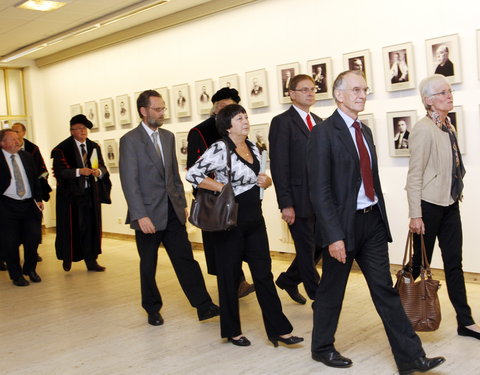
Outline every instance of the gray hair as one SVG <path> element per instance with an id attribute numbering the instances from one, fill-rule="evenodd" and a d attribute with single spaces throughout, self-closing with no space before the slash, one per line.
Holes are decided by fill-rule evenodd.
<path id="1" fill-rule="evenodd" d="M 430 110 L 431 106 L 426 103 L 426 98 L 431 97 L 434 93 L 434 87 L 443 84 L 447 84 L 450 88 L 450 85 L 446 77 L 440 74 L 435 74 L 425 78 L 421 81 L 419 85 L 419 89 L 422 101 L 423 104 L 426 110 Z"/>
<path id="2" fill-rule="evenodd" d="M 338 102 L 335 93 L 335 91 L 339 89 L 343 89 L 344 85 L 344 79 L 347 74 L 354 74 L 360 76 L 364 78 L 364 75 L 362 71 L 356 70 L 349 70 L 341 72 L 334 81 L 332 90 L 335 101 L 336 102 Z"/>

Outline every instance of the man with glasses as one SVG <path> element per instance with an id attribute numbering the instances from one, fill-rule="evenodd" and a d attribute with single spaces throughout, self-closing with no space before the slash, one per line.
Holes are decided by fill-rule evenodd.
<path id="1" fill-rule="evenodd" d="M 276 281 L 277 286 L 285 290 L 294 301 L 300 304 L 306 304 L 306 298 L 298 291 L 298 286 L 302 281 L 309 298 L 314 299 L 319 280 L 319 275 L 316 269 L 316 265 L 320 257 L 321 249 L 315 245 L 314 233 L 315 219 L 313 208 L 310 202 L 308 189 L 306 149 L 311 130 L 322 121 L 320 117 L 310 112 L 310 108 L 315 102 L 315 82 L 311 76 L 303 74 L 295 75 L 290 81 L 289 94 L 293 105 L 288 110 L 272 119 L 269 133 L 270 155 L 270 166 L 278 203 L 283 219 L 288 225 L 295 245 L 296 257 L 288 269 L 280 275 Z"/>
<path id="2" fill-rule="evenodd" d="M 333 86 L 333 94 L 338 109 L 319 126 L 313 129 L 307 148 L 310 194 L 317 220 L 316 227 L 316 241 L 324 248 L 321 280 L 317 292 L 314 305 L 314 324 L 312 334 L 312 358 L 331 367 L 345 368 L 352 366 L 352 361 L 339 353 L 334 346 L 335 336 L 348 278 L 354 259 L 365 276 L 375 307 L 382 320 L 400 374 L 410 374 L 416 371 L 425 372 L 445 362 L 444 357 L 426 358 L 420 339 L 415 333 L 404 311 L 398 294 L 393 287 L 389 268 L 388 243 L 392 241 L 386 214 L 385 204 L 379 180 L 377 159 L 371 130 L 358 120 L 358 114 L 363 111 L 369 89 L 360 71 L 345 71 L 337 77 Z"/>
<path id="3" fill-rule="evenodd" d="M 140 258 L 140 272 L 142 304 L 148 315 L 148 323 L 157 327 L 165 322 L 160 314 L 162 300 L 155 279 L 159 245 L 163 243 L 182 288 L 192 306 L 197 308 L 197 314 L 200 321 L 219 315 L 219 309 L 212 301 L 207 291 L 199 265 L 193 256 L 192 249 L 186 231 L 186 202 L 183 185 L 179 173 L 175 150 L 175 141 L 173 133 L 161 128 L 164 119 L 165 103 L 160 94 L 154 90 L 146 90 L 140 94 L 137 100 L 137 111 L 142 120 L 138 127 L 130 131 L 120 139 L 120 159 L 119 163 L 121 184 L 128 206 L 126 222 L 135 232 L 137 248 Z"/>
<path id="4" fill-rule="evenodd" d="M 55 147 L 50 154 L 53 159 L 53 172 L 57 181 L 56 198 L 56 239 L 55 243 L 57 259 L 63 260 L 63 269 L 67 272 L 71 269 L 72 263 L 84 260 L 88 271 L 103 272 L 105 268 L 97 263 L 98 255 L 102 253 L 101 246 L 102 232 L 101 203 L 109 203 L 109 198 L 105 199 L 102 189 L 107 185 L 111 186 L 108 172 L 105 165 L 99 145 L 88 138 L 88 130 L 94 125 L 82 113 L 71 118 L 70 123 L 70 136 Z"/>

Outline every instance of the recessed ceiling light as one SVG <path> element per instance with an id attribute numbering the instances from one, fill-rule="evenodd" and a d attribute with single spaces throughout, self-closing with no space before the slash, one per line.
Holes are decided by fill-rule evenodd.
<path id="1" fill-rule="evenodd" d="M 56 1 L 44 0 L 28 0 L 16 6 L 19 8 L 31 10 L 42 11 L 52 11 L 57 9 L 65 5 L 67 3 L 65 2 Z"/>

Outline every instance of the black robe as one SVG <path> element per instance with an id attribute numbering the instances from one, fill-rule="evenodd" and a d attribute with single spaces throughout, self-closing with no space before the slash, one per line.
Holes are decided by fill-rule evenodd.
<path id="1" fill-rule="evenodd" d="M 86 259 L 96 259 L 101 252 L 102 223 L 101 216 L 101 184 L 109 180 L 109 175 L 104 163 L 100 148 L 98 144 L 87 139 L 86 142 L 88 163 L 89 163 L 93 150 L 97 149 L 98 161 L 98 168 L 103 172 L 99 180 L 92 175 L 76 177 L 76 168 L 84 168 L 80 153 L 73 137 L 69 137 L 54 148 L 51 154 L 53 161 L 53 172 L 57 181 L 56 200 L 56 240 L 55 244 L 57 259 L 69 262 L 74 262 Z M 90 223 L 93 227 L 92 243 L 82 249 L 80 245 L 82 241 L 79 237 L 80 233 L 80 223 L 77 215 L 79 203 L 85 194 L 91 194 L 91 202 L 92 202 Z M 89 182 L 90 189 L 85 188 L 85 181 Z"/>

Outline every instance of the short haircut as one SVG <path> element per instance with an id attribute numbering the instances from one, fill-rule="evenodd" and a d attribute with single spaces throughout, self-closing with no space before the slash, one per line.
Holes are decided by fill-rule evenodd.
<path id="1" fill-rule="evenodd" d="M 312 76 L 305 74 L 299 74 L 297 75 L 296 75 L 290 80 L 288 89 L 292 91 L 294 91 L 296 88 L 299 82 L 305 80 L 310 80 L 313 84 L 315 83 L 312 77 Z"/>
<path id="2" fill-rule="evenodd" d="M 364 78 L 364 75 L 362 71 L 356 70 L 349 70 L 341 72 L 334 81 L 332 88 L 333 95 L 336 102 L 337 102 L 337 97 L 336 99 L 335 91 L 338 89 L 342 89 L 344 85 L 344 80 L 345 76 L 349 74 L 353 74 L 358 75 Z"/>
<path id="3" fill-rule="evenodd" d="M 140 117 L 141 118 L 143 118 L 140 109 L 142 107 L 146 108 L 150 106 L 150 97 L 157 97 L 162 98 L 162 97 L 157 91 L 153 90 L 145 90 L 138 96 L 137 101 L 137 110 Z"/>
<path id="4" fill-rule="evenodd" d="M 430 110 L 431 106 L 425 102 L 426 99 L 434 94 L 434 87 L 439 85 L 446 84 L 450 87 L 450 85 L 446 77 L 440 74 L 435 74 L 425 78 L 421 81 L 419 85 L 419 89 L 421 97 L 422 102 L 426 110 Z"/>
<path id="5" fill-rule="evenodd" d="M 24 124 L 19 122 L 17 122 L 13 124 L 12 127 L 13 129 L 13 126 L 17 125 L 21 126 L 22 130 L 25 132 L 26 132 L 26 128 Z"/>
<path id="6" fill-rule="evenodd" d="M 216 125 L 218 132 L 221 136 L 228 136 L 227 130 L 232 127 L 231 121 L 234 117 L 240 113 L 246 113 L 246 110 L 241 105 L 237 104 L 230 104 L 221 109 L 218 113 L 216 117 Z"/>
<path id="7" fill-rule="evenodd" d="M 7 129 L 4 129 L 0 130 L 0 141 L 1 143 L 4 139 L 7 133 L 11 132 L 16 134 L 15 130 L 14 132 L 11 128 Z"/>

